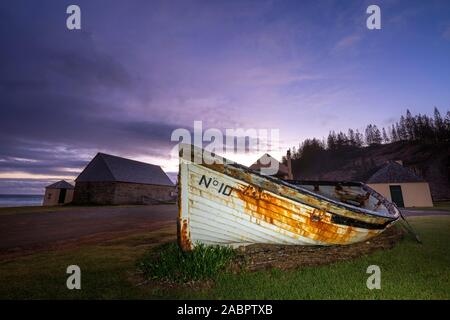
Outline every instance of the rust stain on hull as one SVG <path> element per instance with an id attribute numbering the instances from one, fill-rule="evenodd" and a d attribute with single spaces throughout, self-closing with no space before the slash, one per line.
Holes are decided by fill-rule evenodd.
<path id="1" fill-rule="evenodd" d="M 178 243 L 182 250 L 187 251 L 191 250 L 193 246 L 191 241 L 190 238 L 190 234 L 188 226 L 188 221 L 186 220 L 181 220 L 183 221 L 178 220 Z"/>
<path id="2" fill-rule="evenodd" d="M 235 188 L 234 192 L 245 204 L 245 212 L 256 219 L 262 220 L 281 228 L 301 236 L 329 244 L 349 244 L 356 233 L 359 233 L 353 227 L 347 226 L 337 226 L 331 222 L 331 215 L 325 211 L 311 208 L 309 212 L 302 210 L 297 207 L 297 213 L 292 212 L 292 203 L 277 197 L 275 197 L 260 189 L 252 186 L 246 186 L 240 190 Z M 371 233 L 369 229 L 367 236 L 370 237 Z"/>
<path id="3" fill-rule="evenodd" d="M 182 250 L 187 251 L 192 250 L 193 246 L 190 235 L 190 231 L 188 218 L 184 217 L 183 206 L 183 201 L 189 201 L 186 199 L 182 199 L 181 187 L 182 186 L 178 185 L 178 208 L 177 231 L 177 238 L 178 244 Z M 180 164 L 178 176 L 178 181 L 180 185 L 181 178 L 182 179 L 186 179 L 186 177 L 182 177 L 181 174 L 182 170 Z M 180 150 L 180 157 L 182 157 L 182 153 Z"/>

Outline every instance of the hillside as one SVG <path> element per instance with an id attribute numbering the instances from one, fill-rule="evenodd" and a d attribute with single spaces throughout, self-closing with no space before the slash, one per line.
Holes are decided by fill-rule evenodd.
<path id="1" fill-rule="evenodd" d="M 418 175 L 424 178 L 430 185 L 432 196 L 434 201 L 446 200 L 450 199 L 450 143 L 432 144 L 428 144 L 415 141 L 400 141 L 392 143 L 386 144 L 381 144 L 357 148 L 353 147 L 349 147 L 338 150 L 322 150 L 311 155 L 306 159 L 292 159 L 293 174 L 295 179 L 312 180 L 347 180 L 366 181 L 369 177 L 389 160 L 402 160 L 405 167 L 411 168 Z"/>

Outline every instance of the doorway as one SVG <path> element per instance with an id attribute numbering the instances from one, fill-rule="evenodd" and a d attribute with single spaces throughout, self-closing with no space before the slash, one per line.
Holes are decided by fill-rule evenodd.
<path id="1" fill-rule="evenodd" d="M 393 185 L 389 186 L 390 190 L 391 198 L 394 203 L 399 207 L 403 208 L 404 206 L 404 202 L 403 197 L 402 190 L 400 185 Z"/>
<path id="2" fill-rule="evenodd" d="M 58 204 L 64 204 L 65 199 L 66 195 L 66 193 L 67 189 L 60 189 L 59 197 L 58 202 Z"/>

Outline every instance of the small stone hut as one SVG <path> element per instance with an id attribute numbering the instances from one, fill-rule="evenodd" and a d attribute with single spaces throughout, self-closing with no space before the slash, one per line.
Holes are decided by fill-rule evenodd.
<path id="1" fill-rule="evenodd" d="M 72 202 L 74 191 L 74 186 L 64 180 L 61 180 L 46 187 L 43 203 L 44 206 L 53 206 L 66 204 Z"/>

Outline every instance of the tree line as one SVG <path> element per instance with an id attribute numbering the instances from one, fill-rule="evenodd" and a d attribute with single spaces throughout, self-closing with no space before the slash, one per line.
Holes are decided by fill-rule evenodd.
<path id="1" fill-rule="evenodd" d="M 306 139 L 300 144 L 298 149 L 294 148 L 290 150 L 292 159 L 308 158 L 319 151 L 330 150 L 339 150 L 384 144 L 402 141 L 412 141 L 428 143 L 433 143 L 450 142 L 450 111 L 447 111 L 444 118 L 435 106 L 433 117 L 420 114 L 413 116 L 407 108 L 406 114 L 401 116 L 399 121 L 386 128 L 382 126 L 381 131 L 376 124 L 368 124 L 363 133 L 358 130 L 348 129 L 347 133 L 340 131 L 339 132 L 331 131 L 326 139 L 321 140 L 316 138 Z"/>

